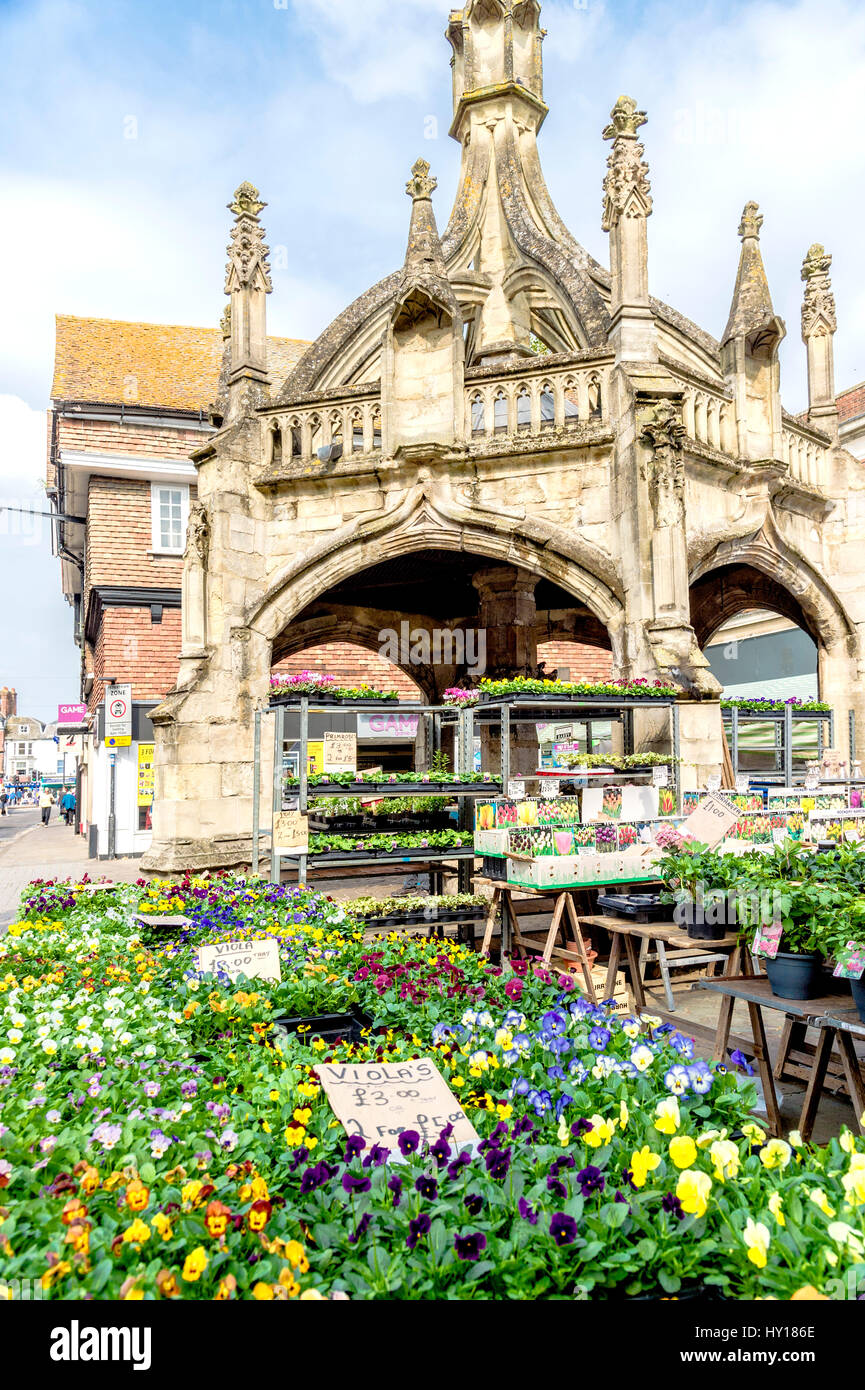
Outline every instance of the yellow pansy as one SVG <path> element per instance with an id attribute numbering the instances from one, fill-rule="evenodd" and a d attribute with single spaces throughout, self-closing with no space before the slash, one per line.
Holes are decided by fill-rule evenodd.
<path id="1" fill-rule="evenodd" d="M 680 1106 L 676 1097 L 671 1097 L 660 1102 L 656 1107 L 654 1128 L 660 1133 L 666 1135 L 672 1135 L 676 1134 L 681 1124 Z"/>
<path id="2" fill-rule="evenodd" d="M 675 1166 L 681 1170 L 689 1169 L 696 1161 L 698 1154 L 697 1146 L 691 1136 L 679 1136 L 671 1141 L 669 1149 L 671 1159 Z"/>
<path id="3" fill-rule="evenodd" d="M 728 1140 L 721 1140 L 711 1145 L 710 1156 L 715 1166 L 715 1179 L 722 1182 L 737 1177 L 741 1164 L 741 1158 L 737 1145 Z"/>
<path id="4" fill-rule="evenodd" d="M 206 1270 L 208 1263 L 208 1258 L 203 1248 L 199 1246 L 186 1257 L 181 1277 L 187 1282 L 196 1282 Z"/>
<path id="5" fill-rule="evenodd" d="M 810 1200 L 828 1219 L 832 1220 L 837 1214 L 836 1210 L 831 1204 L 825 1192 L 821 1189 L 816 1188 L 811 1190 L 809 1196 Z"/>
<path id="6" fill-rule="evenodd" d="M 748 1138 L 752 1144 L 765 1144 L 767 1138 L 767 1134 L 760 1126 L 752 1122 L 742 1125 L 742 1131 L 746 1138 Z"/>
<path id="7" fill-rule="evenodd" d="M 618 1122 L 614 1120 L 606 1120 L 599 1115 L 593 1115 L 590 1121 L 593 1129 L 582 1136 L 584 1144 L 591 1148 L 599 1148 L 611 1142 L 615 1134 Z"/>
<path id="8" fill-rule="evenodd" d="M 630 1118 L 630 1113 L 626 1102 L 623 1098 L 620 1105 L 620 1116 L 619 1121 L 621 1129 L 624 1132 L 628 1125 Z"/>
<path id="9" fill-rule="evenodd" d="M 770 1170 L 779 1169 L 784 1170 L 792 1160 L 793 1149 L 786 1141 L 779 1139 L 773 1139 L 761 1150 L 760 1157 L 763 1166 Z"/>
<path id="10" fill-rule="evenodd" d="M 771 1235 L 767 1227 L 762 1223 L 756 1223 L 749 1216 L 743 1235 L 743 1240 L 748 1250 L 748 1259 L 759 1269 L 764 1269 L 768 1262 L 768 1252 L 771 1242 Z"/>
<path id="11" fill-rule="evenodd" d="M 676 1194 L 686 1214 L 701 1217 L 705 1214 L 708 1208 L 708 1201 L 713 1185 L 712 1180 L 708 1174 L 693 1170 L 687 1170 L 680 1175 Z"/>
<path id="12" fill-rule="evenodd" d="M 774 1217 L 779 1226 L 786 1227 L 786 1217 L 783 1211 L 783 1200 L 780 1193 L 776 1192 L 771 1195 L 768 1204 L 768 1209 Z"/>
<path id="13" fill-rule="evenodd" d="M 645 1188 L 649 1173 L 655 1171 L 661 1164 L 661 1157 L 657 1154 L 653 1153 L 647 1145 L 641 1151 L 632 1153 L 631 1166 L 632 1180 L 636 1188 Z"/>

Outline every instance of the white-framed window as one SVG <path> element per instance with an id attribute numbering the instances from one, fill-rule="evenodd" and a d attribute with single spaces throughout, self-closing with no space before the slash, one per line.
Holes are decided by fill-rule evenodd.
<path id="1" fill-rule="evenodd" d="M 151 487 L 152 497 L 152 548 L 154 553 L 182 555 L 185 547 L 189 513 L 189 487 L 185 484 L 171 484 L 153 483 Z"/>

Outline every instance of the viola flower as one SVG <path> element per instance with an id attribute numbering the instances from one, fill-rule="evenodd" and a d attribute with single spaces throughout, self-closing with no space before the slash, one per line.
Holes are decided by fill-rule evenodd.
<path id="1" fill-rule="evenodd" d="M 520 1217 L 529 1224 L 533 1226 L 537 1225 L 539 1217 L 538 1212 L 523 1198 L 519 1198 L 518 1208 Z"/>
<path id="2" fill-rule="evenodd" d="M 745 1055 L 741 1050 L 737 1049 L 730 1054 L 732 1064 L 746 1075 L 750 1077 L 754 1077 L 754 1069 Z"/>
<path id="3" fill-rule="evenodd" d="M 691 1168 L 698 1158 L 698 1151 L 695 1141 L 689 1136 L 679 1136 L 671 1140 L 669 1148 L 670 1156 L 673 1163 L 678 1169 L 683 1170 Z"/>
<path id="4" fill-rule="evenodd" d="M 360 1176 L 356 1176 L 349 1173 L 345 1173 L 342 1178 L 342 1186 L 345 1192 L 350 1195 L 366 1193 L 371 1190 L 371 1182 L 368 1177 Z"/>
<path id="5" fill-rule="evenodd" d="M 454 1249 L 459 1260 L 472 1262 L 479 1260 L 487 1244 L 486 1236 L 481 1233 L 475 1233 L 464 1236 L 456 1236 L 454 1242 Z"/>
<path id="6" fill-rule="evenodd" d="M 547 1181 L 547 1187 L 549 1191 L 556 1200 L 564 1202 L 568 1199 L 568 1190 L 565 1184 L 560 1181 L 557 1177 L 548 1176 Z"/>
<path id="7" fill-rule="evenodd" d="M 371 1221 L 371 1214 L 367 1212 L 363 1215 L 358 1223 L 356 1230 L 347 1237 L 350 1244 L 357 1244 L 362 1239 L 366 1232 Z"/>
<path id="8" fill-rule="evenodd" d="M 655 1171 L 660 1165 L 662 1161 L 660 1155 L 654 1153 L 647 1145 L 640 1151 L 635 1151 L 632 1155 L 630 1169 L 632 1186 L 638 1189 L 645 1188 L 649 1173 Z"/>
<path id="9" fill-rule="evenodd" d="M 674 1216 L 677 1220 L 682 1221 L 685 1219 L 685 1213 L 681 1202 L 678 1197 L 672 1194 L 666 1194 L 662 1203 L 662 1209 L 668 1214 Z"/>
<path id="10" fill-rule="evenodd" d="M 687 1069 L 679 1064 L 669 1070 L 665 1077 L 665 1084 L 667 1089 L 676 1096 L 686 1095 L 690 1089 L 690 1077 Z"/>
<path id="11" fill-rule="evenodd" d="M 418 1151 L 421 1141 L 421 1137 L 418 1132 L 411 1130 L 405 1130 L 398 1137 L 398 1146 L 403 1157 L 408 1157 Z"/>
<path id="12" fill-rule="evenodd" d="M 606 1186 L 606 1181 L 601 1171 L 593 1166 L 589 1166 L 577 1174 L 577 1181 L 580 1185 L 583 1197 L 588 1198 L 595 1193 L 603 1193 Z"/>
<path id="13" fill-rule="evenodd" d="M 557 1246 L 561 1247 L 573 1244 L 577 1237 L 577 1226 L 575 1220 L 564 1213 L 557 1212 L 552 1215 L 550 1223 L 550 1234 Z"/>
<path id="14" fill-rule="evenodd" d="M 437 1199 L 438 1195 L 438 1185 L 435 1179 L 422 1175 L 415 1181 L 415 1189 L 424 1199 L 433 1201 Z"/>
<path id="15" fill-rule="evenodd" d="M 426 1215 L 419 1215 L 418 1217 L 411 1220 L 409 1224 L 409 1233 L 406 1239 L 406 1244 L 410 1250 L 415 1249 L 420 1239 L 427 1235 L 431 1228 L 431 1219 Z"/>
<path id="16" fill-rule="evenodd" d="M 715 1167 L 714 1176 L 717 1181 L 724 1182 L 728 1179 L 733 1180 L 737 1178 L 741 1164 L 741 1156 L 737 1145 L 728 1140 L 719 1140 L 711 1145 L 709 1152 Z"/>
<path id="17" fill-rule="evenodd" d="M 793 1149 L 787 1142 L 780 1139 L 773 1139 L 761 1150 L 760 1157 L 761 1162 L 766 1169 L 772 1170 L 779 1169 L 783 1171 L 791 1162 L 793 1155 Z"/>
<path id="18" fill-rule="evenodd" d="M 472 1193 L 467 1195 L 464 1201 L 464 1205 L 469 1214 L 474 1217 L 478 1215 L 483 1207 L 483 1198 L 481 1194 L 476 1193 Z"/>
<path id="19" fill-rule="evenodd" d="M 645 1073 L 653 1064 L 656 1056 L 646 1044 L 642 1044 L 633 1049 L 630 1059 L 632 1065 L 641 1073 Z"/>
<path id="20" fill-rule="evenodd" d="M 366 1142 L 361 1135 L 352 1135 L 347 1139 L 345 1147 L 344 1157 L 343 1162 L 350 1163 L 354 1157 L 359 1156 L 366 1147 Z"/>
<path id="21" fill-rule="evenodd" d="M 692 1170 L 687 1170 L 681 1174 L 677 1187 L 676 1195 L 680 1202 L 685 1213 L 700 1218 L 705 1215 L 708 1208 L 708 1202 L 712 1189 L 713 1183 L 708 1174 Z"/>
<path id="22" fill-rule="evenodd" d="M 393 1196 L 393 1208 L 399 1207 L 403 1186 L 402 1180 L 398 1175 L 394 1175 L 389 1180 L 387 1185 Z"/>
<path id="23" fill-rule="evenodd" d="M 768 1252 L 771 1242 L 771 1236 L 767 1227 L 762 1223 L 756 1223 L 749 1216 L 742 1237 L 748 1251 L 748 1258 L 759 1270 L 766 1268 L 768 1261 Z"/>
<path id="24" fill-rule="evenodd" d="M 681 1115 L 678 1100 L 673 1097 L 661 1102 L 656 1106 L 654 1128 L 660 1133 L 666 1135 L 674 1135 L 681 1126 Z"/>
<path id="25" fill-rule="evenodd" d="M 203 1248 L 199 1246 L 186 1257 L 181 1276 L 185 1282 L 198 1282 L 208 1266 L 208 1258 Z"/>
<path id="26" fill-rule="evenodd" d="M 510 1148 L 507 1149 L 492 1149 L 487 1152 L 485 1159 L 487 1171 L 493 1180 L 502 1181 L 507 1177 L 511 1166 L 512 1152 Z"/>

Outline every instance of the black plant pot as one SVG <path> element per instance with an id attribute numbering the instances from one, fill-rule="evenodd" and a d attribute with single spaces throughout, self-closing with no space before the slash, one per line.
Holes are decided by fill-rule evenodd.
<path id="1" fill-rule="evenodd" d="M 854 1003 L 858 1011 L 861 1020 L 865 1024 L 865 978 L 858 980 L 851 980 L 851 986 Z"/>
<path id="2" fill-rule="evenodd" d="M 818 954 L 796 954 L 780 952 L 775 959 L 766 959 L 765 964 L 773 995 L 782 999 L 807 1000 L 821 997 L 823 986 L 822 971 L 823 957 Z"/>
<path id="3" fill-rule="evenodd" d="M 690 901 L 679 904 L 676 909 L 675 918 L 685 926 L 688 935 L 691 939 L 703 941 L 721 941 L 736 924 L 736 904 L 726 900 L 719 903 L 710 903 L 708 910 L 711 920 L 707 920 L 706 907 L 703 903 Z"/>
<path id="4" fill-rule="evenodd" d="M 341 1040 L 359 1043 L 362 1039 L 362 1030 L 372 1028 L 374 1020 L 357 1005 L 353 1005 L 346 1014 L 330 1014 L 302 1017 L 283 1017 L 274 1020 L 275 1028 L 286 1034 L 295 1035 L 302 1029 L 307 1040 L 317 1036 L 330 1043 Z"/>

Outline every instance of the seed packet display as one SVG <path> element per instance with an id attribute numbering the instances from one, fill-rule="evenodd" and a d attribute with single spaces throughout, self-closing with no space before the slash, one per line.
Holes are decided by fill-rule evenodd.
<path id="1" fill-rule="evenodd" d="M 540 801 L 538 805 L 538 823 L 543 826 L 560 827 L 572 827 L 580 823 L 580 799 L 576 797 L 562 797 L 554 800 Z"/>
<path id="2" fill-rule="evenodd" d="M 536 827 L 538 824 L 538 802 L 535 800 L 527 800 L 516 803 L 517 809 L 516 824 L 521 827 Z"/>
<path id="3" fill-rule="evenodd" d="M 841 812 L 848 809 L 846 792 L 832 791 L 834 792 L 817 792 L 814 797 L 816 811 Z"/>
<path id="4" fill-rule="evenodd" d="M 738 822 L 728 837 L 756 844 L 766 844 L 772 841 L 772 817 L 768 815 L 749 815 Z"/>
<path id="5" fill-rule="evenodd" d="M 517 803 L 512 800 L 501 800 L 496 803 L 496 827 L 502 829 L 507 829 L 517 825 Z"/>
<path id="6" fill-rule="evenodd" d="M 851 787 L 849 790 L 849 807 L 854 810 L 865 809 L 865 789 L 858 787 Z"/>
<path id="7" fill-rule="evenodd" d="M 637 825 L 620 825 L 618 828 L 618 849 L 622 851 L 630 849 L 639 844 L 640 840 L 639 831 Z"/>
<path id="8" fill-rule="evenodd" d="M 497 812 L 498 808 L 496 802 L 475 802 L 475 832 L 485 832 L 495 830 L 497 825 Z"/>
<path id="9" fill-rule="evenodd" d="M 699 791 L 684 791 L 682 797 L 682 815 L 686 819 L 697 810 L 706 793 Z"/>
<path id="10" fill-rule="evenodd" d="M 675 791 L 672 787 L 658 788 L 659 816 L 663 818 L 673 817 L 677 815 L 677 808 Z"/>
<path id="11" fill-rule="evenodd" d="M 584 824 L 599 823 L 634 823 L 659 819 L 659 787 L 627 785 L 623 786 L 593 787 L 585 789 L 582 798 L 582 820 Z"/>
<path id="12" fill-rule="evenodd" d="M 618 786 L 611 786 L 603 789 L 601 818 L 610 821 L 618 821 L 622 818 L 623 808 L 623 788 Z"/>
<path id="13" fill-rule="evenodd" d="M 589 852 L 594 853 L 596 850 L 596 827 L 588 825 L 584 825 L 574 828 L 574 842 L 578 853 Z"/>
<path id="14" fill-rule="evenodd" d="M 729 795 L 729 799 L 743 817 L 747 817 L 763 813 L 764 805 L 762 794 L 758 793 L 738 793 Z"/>
<path id="15" fill-rule="evenodd" d="M 599 854 L 614 854 L 618 848 L 618 826 L 606 824 L 599 824 L 596 828 L 596 846 Z"/>
<path id="16" fill-rule="evenodd" d="M 837 843 L 862 843 L 865 838 L 865 811 L 856 811 L 848 810 L 842 815 L 832 815 L 815 809 L 809 816 L 810 836 L 813 840 L 833 840 Z"/>

